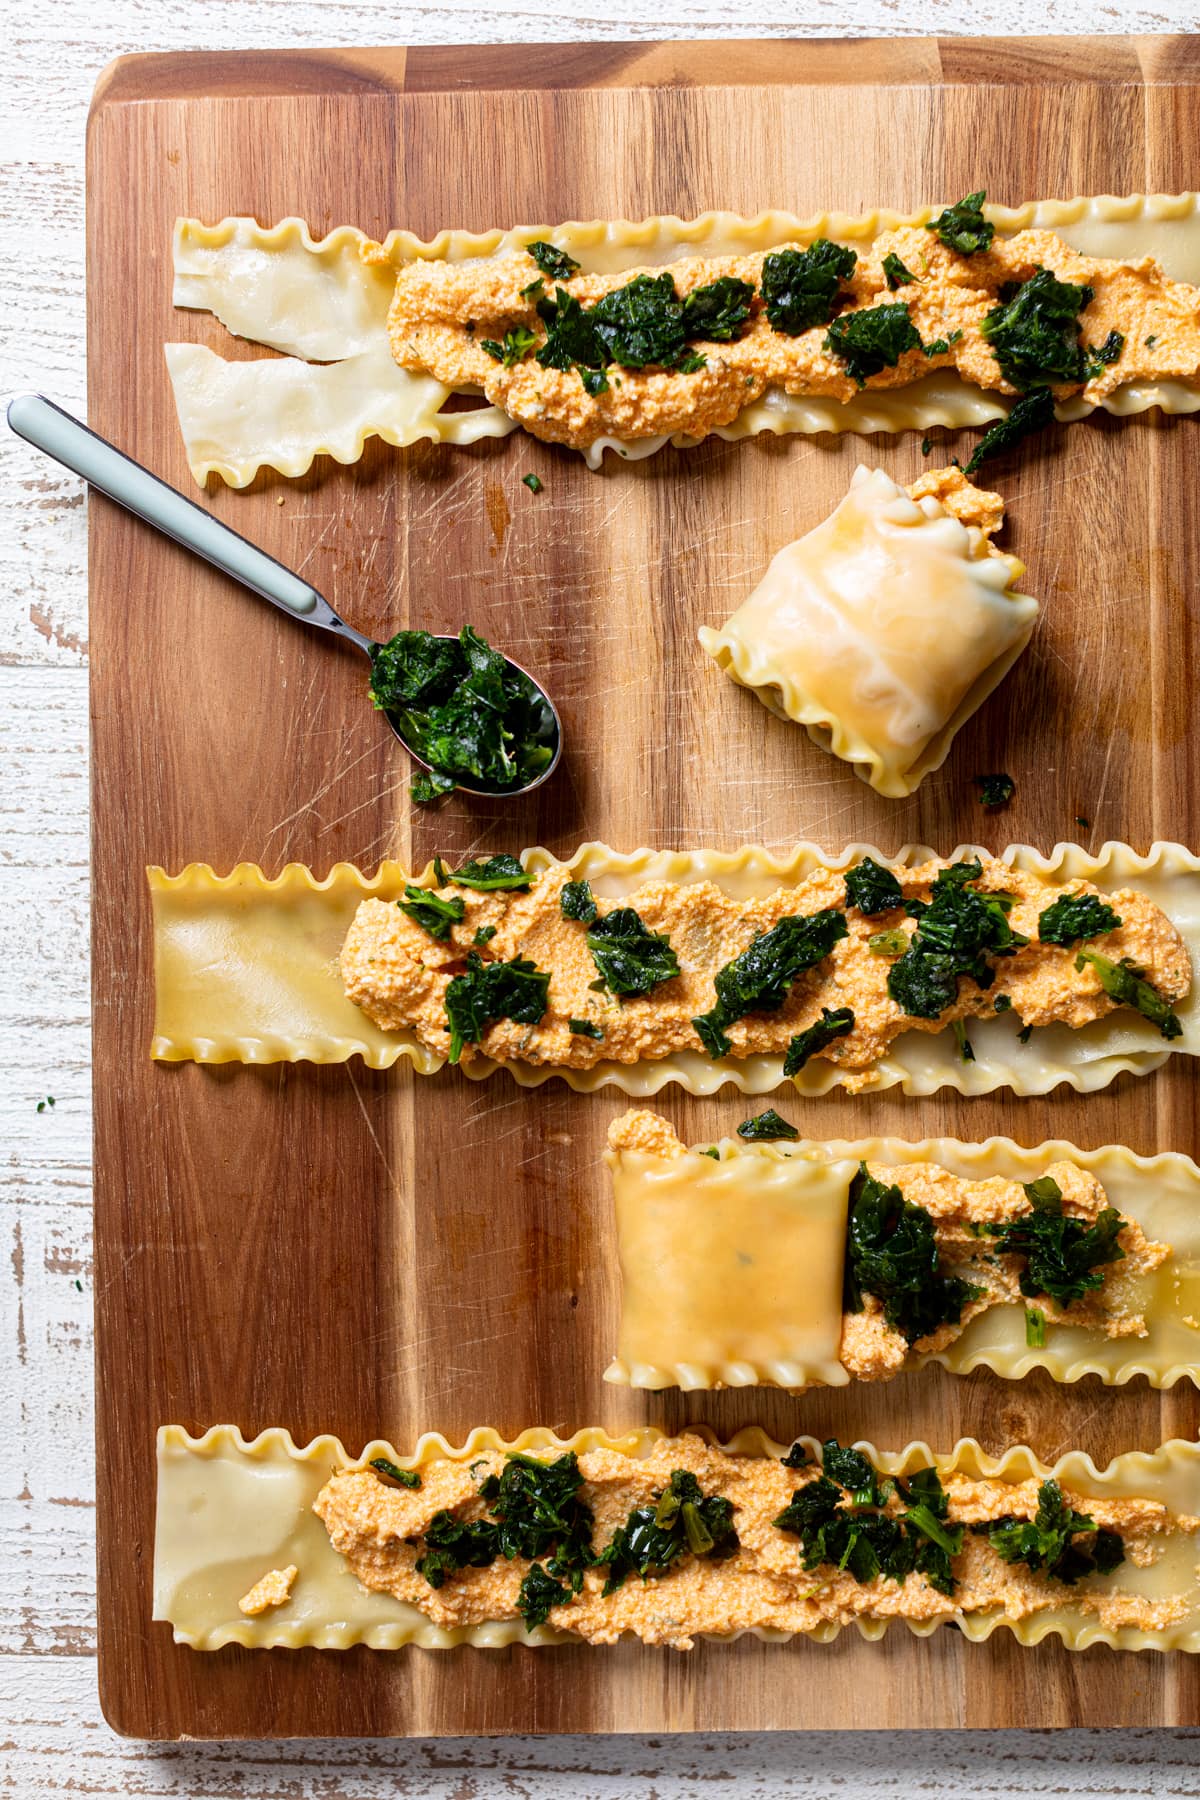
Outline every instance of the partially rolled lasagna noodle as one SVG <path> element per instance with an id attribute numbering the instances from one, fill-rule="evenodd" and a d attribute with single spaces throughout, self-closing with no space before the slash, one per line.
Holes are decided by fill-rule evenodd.
<path id="1" fill-rule="evenodd" d="M 856 773 L 884 796 L 904 797 L 945 760 L 956 732 L 1002 680 L 1029 640 L 1038 613 L 1037 601 L 1014 591 L 1023 565 L 991 548 L 988 530 L 949 511 L 936 491 L 939 483 L 960 489 L 957 499 L 977 500 L 978 517 L 999 497 L 980 493 L 949 469 L 905 491 L 883 471 L 858 467 L 846 496 L 828 518 L 775 555 L 758 587 L 720 629 L 701 628 L 700 643 L 734 681 L 752 690 L 771 710 L 805 727 L 814 742 L 853 764 Z"/>
<path id="2" fill-rule="evenodd" d="M 321 453 L 352 461 L 369 435 L 403 446 L 422 439 L 463 444 L 516 430 L 516 422 L 494 404 L 467 411 L 443 410 L 453 390 L 479 394 L 392 366 L 386 321 L 397 268 L 421 258 L 460 263 L 506 256 L 547 237 L 596 275 L 662 265 L 684 258 L 752 255 L 786 244 L 806 245 L 823 236 L 861 249 L 883 232 L 930 219 L 934 207 L 909 216 L 882 209 L 857 217 L 828 212 L 805 220 L 774 210 L 751 219 L 714 211 L 687 222 L 674 217 L 519 227 L 476 234 L 448 229 L 428 242 L 402 230 L 391 232 L 374 263 L 363 256 L 374 248 L 364 234 L 348 225 L 315 240 L 302 220 L 291 218 L 267 228 L 248 218 L 228 218 L 214 225 L 180 218 L 174 230 L 175 303 L 214 314 L 233 334 L 284 353 L 286 373 L 263 380 L 258 362 L 225 360 L 197 345 L 167 345 L 167 359 L 189 463 L 198 482 L 214 472 L 233 487 L 245 487 L 263 465 L 296 477 Z M 900 390 L 865 392 L 847 401 L 767 389 L 716 434 L 730 440 L 765 432 L 878 432 L 983 425 L 1005 415 L 1010 399 L 969 386 L 952 369 L 940 368 Z M 1174 281 L 1200 283 L 1200 214 L 1194 193 L 1177 196 L 1094 197 L 987 208 L 1000 234 L 1048 229 L 1084 255 L 1120 260 L 1154 256 Z M 1169 413 L 1200 409 L 1200 389 L 1180 379 L 1131 379 L 1101 400 L 1102 409 L 1124 417 L 1156 406 Z M 599 467 L 606 449 L 626 459 L 652 455 L 668 441 L 663 435 L 628 443 L 603 435 L 585 451 L 589 466 Z M 1086 416 L 1088 405 L 1076 396 L 1057 408 L 1062 419 Z M 340 375 L 331 371 L 347 360 L 355 365 Z M 381 385 L 373 396 L 370 382 L 378 369 Z"/>
<path id="3" fill-rule="evenodd" d="M 408 874 L 395 863 L 383 863 L 373 877 L 340 863 L 323 879 L 294 863 L 270 879 L 254 864 L 241 864 L 225 877 L 198 863 L 171 877 L 159 868 L 148 871 L 154 914 L 156 1017 L 152 1054 L 163 1061 L 342 1062 L 357 1054 L 377 1069 L 408 1059 L 420 1074 L 438 1071 L 446 1060 L 411 1031 L 381 1029 L 347 998 L 336 960 L 363 899 L 401 899 Z M 872 1092 L 893 1086 L 920 1096 L 948 1087 L 967 1094 L 1007 1087 L 1020 1094 L 1046 1093 L 1064 1081 L 1082 1093 L 1104 1087 L 1122 1072 L 1144 1074 L 1160 1066 L 1172 1050 L 1193 1055 L 1200 1047 L 1200 1002 L 1195 981 L 1176 1009 L 1183 1033 L 1169 1044 L 1139 1013 L 1124 1007 L 1082 1026 L 1046 1025 L 1021 1045 L 1015 1014 L 997 1014 L 971 1021 L 974 1061 L 963 1062 L 953 1032 L 904 1031 L 871 1070 Z M 652 880 L 684 885 L 707 881 L 740 900 L 771 896 L 822 869 L 840 870 L 866 856 L 886 860 L 873 846 L 853 845 L 836 859 L 807 844 L 780 858 L 764 850 L 621 853 L 587 843 L 565 865 L 540 848 L 523 853 L 526 867 L 588 880 L 602 901 L 627 897 Z M 1200 859 L 1178 845 L 1157 844 L 1144 856 L 1110 843 L 1097 854 L 1061 844 L 1047 858 L 1027 847 L 1010 847 L 999 859 L 1054 888 L 1081 879 L 1106 892 L 1132 888 L 1160 909 L 1181 935 L 1193 969 L 1200 967 Z M 761 1053 L 716 1062 L 699 1049 L 679 1049 L 658 1060 L 563 1068 L 514 1060 L 504 1063 L 519 1085 L 533 1087 L 557 1075 L 585 1093 L 613 1085 L 630 1096 L 647 1097 L 673 1081 L 696 1095 L 712 1094 L 727 1081 L 748 1095 L 768 1092 L 784 1082 L 782 1053 Z M 849 1078 L 831 1060 L 814 1056 L 794 1080 L 800 1093 L 823 1094 Z M 478 1054 L 461 1065 L 470 1079 L 485 1079 L 500 1065 Z M 928 848 L 908 846 L 890 861 L 897 867 L 933 860 Z"/>
<path id="4" fill-rule="evenodd" d="M 684 1149 L 663 1121 L 637 1113 L 612 1128 L 618 1147 L 605 1156 L 612 1174 L 622 1287 L 618 1350 L 605 1379 L 638 1388 L 845 1385 L 851 1377 L 838 1357 L 843 1327 L 843 1270 L 850 1181 L 860 1165 L 935 1166 L 967 1181 L 1036 1181 L 1053 1164 L 1069 1163 L 1099 1180 L 1112 1207 L 1172 1253 L 1160 1267 L 1129 1282 L 1119 1261 L 1099 1270 L 1120 1286 L 1121 1306 L 1144 1314 L 1146 1335 L 1112 1336 L 1077 1324 L 1047 1323 L 1042 1347 L 1027 1344 L 1024 1304 L 990 1305 L 937 1354 L 909 1354 L 904 1369 L 935 1363 L 962 1375 L 982 1366 L 1013 1380 L 1041 1368 L 1063 1383 L 1094 1373 L 1108 1386 L 1144 1376 L 1152 1387 L 1172 1387 L 1180 1378 L 1200 1382 L 1200 1169 L 1186 1156 L 1168 1153 L 1145 1159 L 1118 1145 L 1087 1152 L 1057 1140 L 1028 1150 L 996 1137 L 979 1146 L 942 1138 L 912 1144 L 899 1139 L 749 1144 L 730 1138 L 705 1149 Z M 657 1124 L 661 1148 L 642 1148 L 638 1120 Z"/>
<path id="5" fill-rule="evenodd" d="M 232 1643 L 248 1647 L 372 1648 L 547 1645 L 574 1639 L 548 1623 L 528 1632 L 518 1616 L 447 1628 L 381 1588 L 361 1586 L 312 1508 L 333 1478 L 383 1457 L 433 1480 L 439 1465 L 520 1451 L 545 1459 L 570 1451 L 644 1460 L 662 1443 L 670 1461 L 683 1443 L 647 1426 L 616 1439 L 593 1427 L 566 1439 L 536 1428 L 509 1442 L 490 1429 L 475 1429 L 460 1448 L 434 1433 L 421 1438 L 409 1458 L 378 1440 L 353 1459 L 335 1437 L 323 1436 L 302 1447 L 276 1427 L 247 1442 L 234 1426 L 215 1426 L 196 1439 L 174 1424 L 159 1430 L 153 1617 L 171 1624 L 176 1642 L 212 1651 Z M 904 1617 L 912 1633 L 927 1637 L 950 1617 L 967 1638 L 978 1643 L 1003 1625 L 1025 1646 L 1055 1635 L 1071 1650 L 1102 1643 L 1120 1649 L 1200 1650 L 1200 1591 L 1196 1579 L 1195 1506 L 1200 1465 L 1200 1446 L 1173 1440 L 1152 1454 L 1127 1453 L 1100 1471 L 1086 1454 L 1071 1451 L 1048 1469 L 1023 1445 L 994 1459 L 969 1438 L 937 1457 L 921 1442 L 893 1454 L 859 1446 L 882 1473 L 903 1476 L 933 1462 L 941 1478 L 1020 1483 L 1055 1478 L 1074 1504 L 1145 1502 L 1166 1512 L 1150 1535 L 1151 1555 L 1124 1562 L 1116 1575 L 1071 1588 L 1057 1583 L 1052 1604 L 1010 1620 L 999 1605 L 973 1610 L 939 1607 L 928 1617 Z M 287 1601 L 248 1618 L 237 1603 L 264 1575 L 293 1566 L 299 1571 Z M 738 1579 L 721 1574 L 725 1597 L 700 1635 L 726 1641 L 748 1628 L 737 1622 Z M 787 1448 L 750 1427 L 716 1450 L 735 1458 L 780 1458 Z M 798 1634 L 827 1644 L 839 1635 L 841 1624 L 815 1617 L 795 1633 L 751 1624 L 751 1634 L 773 1642 Z M 1146 1614 L 1143 1624 L 1105 1622 L 1104 1593 L 1117 1589 Z M 890 1620 L 867 1612 L 853 1618 L 863 1638 L 879 1640 Z M 803 1587 L 814 1595 L 822 1582 L 818 1575 L 801 1577 Z M 710 1445 L 713 1434 L 703 1429 L 688 1436 Z M 658 1595 L 669 1594 L 670 1570 L 657 1585 Z M 809 1457 L 820 1456 L 820 1446 L 804 1439 Z M 626 1593 L 636 1605 L 637 1578 Z"/>

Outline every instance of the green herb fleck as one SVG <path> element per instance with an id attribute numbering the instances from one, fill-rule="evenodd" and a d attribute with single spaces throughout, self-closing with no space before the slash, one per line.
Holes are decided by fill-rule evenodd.
<path id="1" fill-rule="evenodd" d="M 48 1095 L 44 1099 L 37 1101 L 36 1110 L 39 1114 L 46 1112 L 47 1108 L 52 1109 L 56 1106 L 56 1101 L 54 1097 Z"/>
<path id="2" fill-rule="evenodd" d="M 527 486 L 531 493 L 535 495 L 543 491 L 543 484 L 536 473 L 530 472 L 522 477 L 523 484 Z"/>
<path id="3" fill-rule="evenodd" d="M 713 1160 L 720 1161 L 720 1152 L 715 1146 L 701 1150 L 700 1154 Z"/>
<path id="4" fill-rule="evenodd" d="M 1126 340 L 1119 331 L 1111 330 L 1103 344 L 1097 347 L 1086 347 L 1084 353 L 1084 378 L 1089 381 L 1100 375 L 1105 367 L 1118 361 L 1122 353 Z"/>
<path id="5" fill-rule="evenodd" d="M 1118 928 L 1123 922 L 1112 907 L 1093 894 L 1062 894 L 1039 915 L 1038 940 L 1066 947 L 1092 938 Z"/>
<path id="6" fill-rule="evenodd" d="M 523 359 L 538 341 L 536 333 L 524 326 L 517 326 L 507 331 L 502 342 L 489 339 L 480 340 L 480 347 L 495 360 L 510 368 Z"/>
<path id="7" fill-rule="evenodd" d="M 474 947 L 481 948 L 487 944 L 496 936 L 498 928 L 494 923 L 477 928 L 473 938 Z"/>
<path id="8" fill-rule="evenodd" d="M 1091 826 L 1091 822 L 1088 818 L 1076 815 L 1074 821 L 1077 827 L 1084 830 L 1090 830 Z"/>
<path id="9" fill-rule="evenodd" d="M 921 453 L 923 457 L 928 457 L 932 448 L 932 440 L 927 436 L 922 439 L 921 448 Z"/>
<path id="10" fill-rule="evenodd" d="M 982 206 L 987 194 L 983 189 L 946 208 L 936 219 L 927 223 L 926 229 L 935 232 L 944 246 L 964 256 L 969 256 L 988 249 L 992 243 L 995 227 L 983 217 Z"/>
<path id="11" fill-rule="evenodd" d="M 589 1020 L 578 1018 L 570 1018 L 569 1023 L 569 1030 L 571 1034 L 599 1041 L 603 1040 L 605 1033 L 600 1026 Z"/>
<path id="12" fill-rule="evenodd" d="M 900 956 L 907 950 L 909 941 L 908 934 L 901 928 L 897 927 L 874 934 L 868 941 L 868 950 L 876 956 Z"/>
<path id="13" fill-rule="evenodd" d="M 1157 341 L 1157 334 L 1152 334 L 1145 339 L 1145 347 L 1152 348 Z"/>
<path id="14" fill-rule="evenodd" d="M 1012 1010 L 1013 1003 L 1011 997 L 1007 994 L 1000 994 L 995 999 L 993 1003 L 993 1011 L 998 1014 Z"/>
<path id="15" fill-rule="evenodd" d="M 750 1142 L 785 1140 L 796 1141 L 799 1137 L 799 1131 L 788 1122 L 773 1108 L 769 1108 L 755 1117 L 744 1120 L 737 1128 L 737 1135 L 743 1139 Z"/>

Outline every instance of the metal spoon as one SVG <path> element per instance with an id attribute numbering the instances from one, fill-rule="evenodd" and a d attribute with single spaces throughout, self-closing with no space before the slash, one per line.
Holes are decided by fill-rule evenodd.
<path id="1" fill-rule="evenodd" d="M 13 398 L 7 409 L 8 422 L 13 431 L 87 481 L 93 487 L 295 619 L 325 629 L 352 643 L 369 657 L 380 646 L 345 623 L 316 589 L 40 394 L 28 393 Z M 511 668 L 530 685 L 540 717 L 537 741 L 551 750 L 550 762 L 522 787 L 475 786 L 459 779 L 455 785 L 469 794 L 508 798 L 534 790 L 551 776 L 561 756 L 562 722 L 548 694 L 522 666 L 505 658 Z M 431 768 L 407 740 L 390 712 L 383 715 L 411 757 L 424 768 Z M 449 634 L 439 634 L 447 641 L 458 641 Z"/>

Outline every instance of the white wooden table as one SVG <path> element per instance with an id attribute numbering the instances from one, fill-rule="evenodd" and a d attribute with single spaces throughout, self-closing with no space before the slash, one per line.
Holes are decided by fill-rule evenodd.
<path id="1" fill-rule="evenodd" d="M 925 1791 L 950 1796 L 1183 1796 L 1200 1794 L 1200 1731 L 1019 1733 L 576 1739 L 152 1747 L 119 1741 L 100 1718 L 95 1689 L 90 1194 L 85 496 L 80 486 L 0 430 L 0 1444 L 0 1796 L 241 1796 L 252 1800 L 354 1800 L 381 1793 L 461 1800 L 496 1795 L 562 1800 L 710 1795 L 717 1786 L 743 1800 L 780 1796 L 908 1797 Z M 752 13 L 733 0 L 645 8 L 641 0 L 550 0 L 547 6 L 482 7 L 459 0 L 409 7 L 341 0 L 0 0 L 0 398 L 30 386 L 84 411 L 83 129 L 93 82 L 107 59 L 123 51 L 262 46 L 797 34 L 794 6 L 768 0 Z M 1197 30 L 1200 21 L 1183 0 L 1102 8 L 1064 0 L 1035 15 L 1017 0 L 934 0 L 898 28 L 923 32 L 1134 31 Z M 813 0 L 807 29 L 815 34 L 886 35 L 899 27 L 895 0 Z"/>

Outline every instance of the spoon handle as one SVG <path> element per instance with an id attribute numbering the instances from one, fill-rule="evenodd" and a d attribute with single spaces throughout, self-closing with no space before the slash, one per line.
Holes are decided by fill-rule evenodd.
<path id="1" fill-rule="evenodd" d="M 43 396 L 31 393 L 14 397 L 6 412 L 12 430 L 84 479 L 90 485 L 246 587 L 294 617 L 331 630 L 369 651 L 371 642 L 347 626 L 315 588 Z"/>

